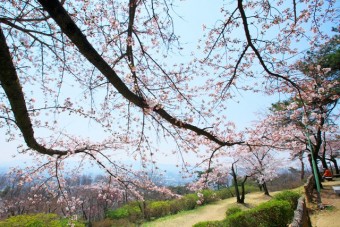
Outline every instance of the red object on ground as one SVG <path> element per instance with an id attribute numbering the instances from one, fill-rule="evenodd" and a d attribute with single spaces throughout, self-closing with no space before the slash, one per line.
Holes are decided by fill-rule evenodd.
<path id="1" fill-rule="evenodd" d="M 323 175 L 325 177 L 332 177 L 332 174 L 330 170 L 328 169 L 326 169 Z"/>

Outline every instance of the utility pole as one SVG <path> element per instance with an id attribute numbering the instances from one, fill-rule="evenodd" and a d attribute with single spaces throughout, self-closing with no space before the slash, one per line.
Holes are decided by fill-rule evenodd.
<path id="1" fill-rule="evenodd" d="M 314 151 L 310 138 L 307 126 L 305 123 L 307 142 L 308 140 L 308 145 L 310 149 L 311 155 L 312 165 L 313 169 L 313 173 L 315 180 L 317 191 L 317 201 L 318 207 L 319 209 L 323 209 L 324 207 L 322 204 L 321 198 L 321 194 L 320 192 L 321 190 L 320 185 L 320 181 L 317 169 L 317 167 L 314 155 Z"/>

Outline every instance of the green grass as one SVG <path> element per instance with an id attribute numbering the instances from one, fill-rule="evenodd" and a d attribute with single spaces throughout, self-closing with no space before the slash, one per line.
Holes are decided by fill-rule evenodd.
<path id="1" fill-rule="evenodd" d="M 143 223 L 142 226 L 143 227 L 151 227 L 156 225 L 162 222 L 166 221 L 170 221 L 176 219 L 176 218 L 185 216 L 196 213 L 196 214 L 201 212 L 201 213 L 205 212 L 205 207 L 209 205 L 204 205 L 192 210 L 182 211 L 181 211 L 176 214 L 172 215 L 168 215 L 157 219 L 153 221 Z"/>
<path id="2" fill-rule="evenodd" d="M 48 214 L 43 213 L 39 213 L 37 214 L 33 214 L 27 215 L 29 214 L 13 216 L 1 221 L 0 222 L 0 227 L 43 227 L 47 226 L 52 227 L 68 227 L 69 220 L 68 219 L 59 217 L 57 214 L 48 213 Z M 78 221 L 72 221 L 75 225 L 75 227 L 83 227 L 86 225 Z"/>
<path id="3" fill-rule="evenodd" d="M 328 205 L 324 207 L 324 210 L 329 211 L 334 211 L 336 208 L 335 207 L 331 205 Z"/>
<path id="4" fill-rule="evenodd" d="M 184 222 L 187 222 L 184 220 L 194 220 L 194 223 L 192 223 L 192 225 L 198 222 L 200 221 L 192 217 L 204 217 L 209 216 L 212 214 L 211 209 L 215 209 L 212 207 L 220 207 L 220 218 L 218 219 L 222 220 L 225 216 L 225 213 L 229 206 L 230 207 L 238 207 L 242 209 L 243 210 L 248 210 L 249 208 L 247 207 L 253 207 L 257 205 L 252 202 L 248 203 L 244 205 L 238 204 L 237 205 L 235 197 L 230 198 L 226 199 L 202 206 L 199 207 L 193 210 L 186 211 L 182 211 L 174 215 L 169 215 L 165 217 L 160 218 L 153 221 L 143 223 L 142 227 L 151 227 L 160 226 L 165 227 L 169 223 L 173 224 L 171 225 L 177 225 L 175 224 L 173 223 L 178 223 L 177 226 L 182 227 Z"/>
<path id="5" fill-rule="evenodd" d="M 216 202 L 214 203 L 199 207 L 195 210 L 183 211 L 177 214 L 173 215 L 169 215 L 149 222 L 146 222 L 141 226 L 146 227 L 154 227 L 159 226 L 163 227 L 171 224 L 171 226 L 191 226 L 201 221 L 207 220 L 221 220 L 218 224 L 223 224 L 222 220 L 226 218 L 226 212 L 229 208 L 236 209 L 240 209 L 243 211 L 247 211 L 258 206 L 258 205 L 268 201 L 271 197 L 264 196 L 263 193 L 258 192 L 254 193 L 247 194 L 246 199 L 247 204 L 237 204 L 235 197 L 230 198 Z M 274 196 L 272 198 L 278 195 L 277 197 L 281 197 L 277 194 L 281 194 L 285 191 L 277 191 L 277 192 L 270 193 Z M 293 191 L 299 192 L 300 190 L 298 189 Z M 220 213 L 219 215 L 215 215 L 216 213 Z M 290 195 L 288 192 L 288 196 Z"/>

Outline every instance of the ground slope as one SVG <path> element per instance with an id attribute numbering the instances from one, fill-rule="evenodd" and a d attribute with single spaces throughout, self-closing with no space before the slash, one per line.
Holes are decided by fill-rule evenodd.
<path id="1" fill-rule="evenodd" d="M 191 211 L 184 212 L 174 215 L 158 219 L 152 222 L 144 223 L 142 227 L 190 227 L 199 222 L 206 221 L 221 220 L 225 218 L 225 213 L 228 208 L 237 205 L 235 197 L 219 201 L 213 204 L 207 205 Z M 315 204 L 311 212 L 312 227 L 340 227 L 340 196 L 335 194 L 332 188 L 335 185 L 340 186 L 340 178 L 334 178 L 334 181 L 326 182 L 323 183 L 324 188 L 321 192 L 322 202 L 326 208 L 322 210 L 315 209 Z M 271 197 L 265 195 L 261 192 L 246 194 L 246 204 L 240 207 L 245 209 L 253 207 L 263 202 L 268 201 Z M 298 191 L 303 190 L 300 187 Z M 276 192 L 272 193 L 273 196 Z"/>
<path id="2" fill-rule="evenodd" d="M 158 219 L 152 222 L 143 223 L 143 227 L 190 227 L 197 223 L 202 221 L 206 221 L 221 220 L 225 218 L 225 213 L 228 208 L 232 206 L 236 206 L 236 198 L 235 197 L 219 201 L 213 204 L 210 204 L 191 211 L 184 212 L 174 215 Z M 253 207 L 263 202 L 268 201 L 271 197 L 263 195 L 263 192 L 257 192 L 255 193 L 247 194 L 245 200 L 246 204 L 242 207 L 245 209 Z"/>
<path id="3" fill-rule="evenodd" d="M 323 182 L 324 189 L 321 190 L 321 192 L 322 204 L 326 206 L 324 210 L 314 210 L 314 213 L 313 211 L 311 217 L 312 225 L 314 227 L 339 227 L 340 225 L 340 196 L 336 195 L 331 187 L 335 185 L 340 186 L 340 179 L 338 178 L 334 178 L 334 181 L 327 182 Z"/>

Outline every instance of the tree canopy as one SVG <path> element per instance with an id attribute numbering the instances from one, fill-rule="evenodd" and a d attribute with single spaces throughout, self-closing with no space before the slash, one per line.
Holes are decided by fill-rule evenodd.
<path id="1" fill-rule="evenodd" d="M 320 2 L 314 0 L 286 2 L 282 1 L 253 0 L 221 1 L 219 15 L 215 23 L 202 25 L 202 37 L 196 42 L 197 48 L 188 56 L 181 56 L 186 47 L 176 29 L 180 20 L 175 10 L 181 7 L 182 1 L 141 0 L 102 1 L 14 0 L 0 2 L 0 127 L 5 129 L 8 141 L 23 137 L 24 143 L 20 152 L 30 152 L 40 159 L 40 154 L 45 155 L 41 170 L 47 170 L 58 179 L 65 160 L 76 156 L 83 160 L 88 159 L 105 170 L 115 181 L 132 191 L 136 188 L 154 188 L 148 177 L 120 163 L 117 157 L 119 152 L 142 162 L 143 166 L 154 165 L 154 154 L 162 151 L 157 142 L 166 140 L 178 147 L 174 153 L 182 157 L 187 151 L 196 155 L 211 167 L 211 160 L 221 154 L 228 155 L 227 148 L 236 147 L 236 152 L 245 153 L 250 146 L 260 146 L 265 135 L 271 136 L 263 126 L 260 130 L 237 131 L 234 123 L 229 121 L 225 113 L 229 101 L 240 91 L 262 92 L 268 94 L 286 94 L 294 100 L 288 106 L 290 119 L 297 119 L 301 116 L 301 102 L 306 106 L 304 110 L 310 122 L 316 119 L 317 141 L 320 137 L 329 108 L 324 109 L 324 104 L 335 106 L 339 97 L 338 64 L 338 36 L 331 37 L 329 25 L 338 27 L 337 2 L 333 0 Z M 81 127 L 87 124 L 94 124 L 94 130 L 87 134 Z M 305 55 L 304 62 L 295 63 Z M 74 128 L 66 127 L 76 121 Z M 183 166 L 187 167 L 187 162 L 183 159 Z M 319 82 L 320 75 L 326 79 Z M 318 51 L 313 50 L 322 44 Z M 58 181 L 61 189 L 62 182 Z"/>

